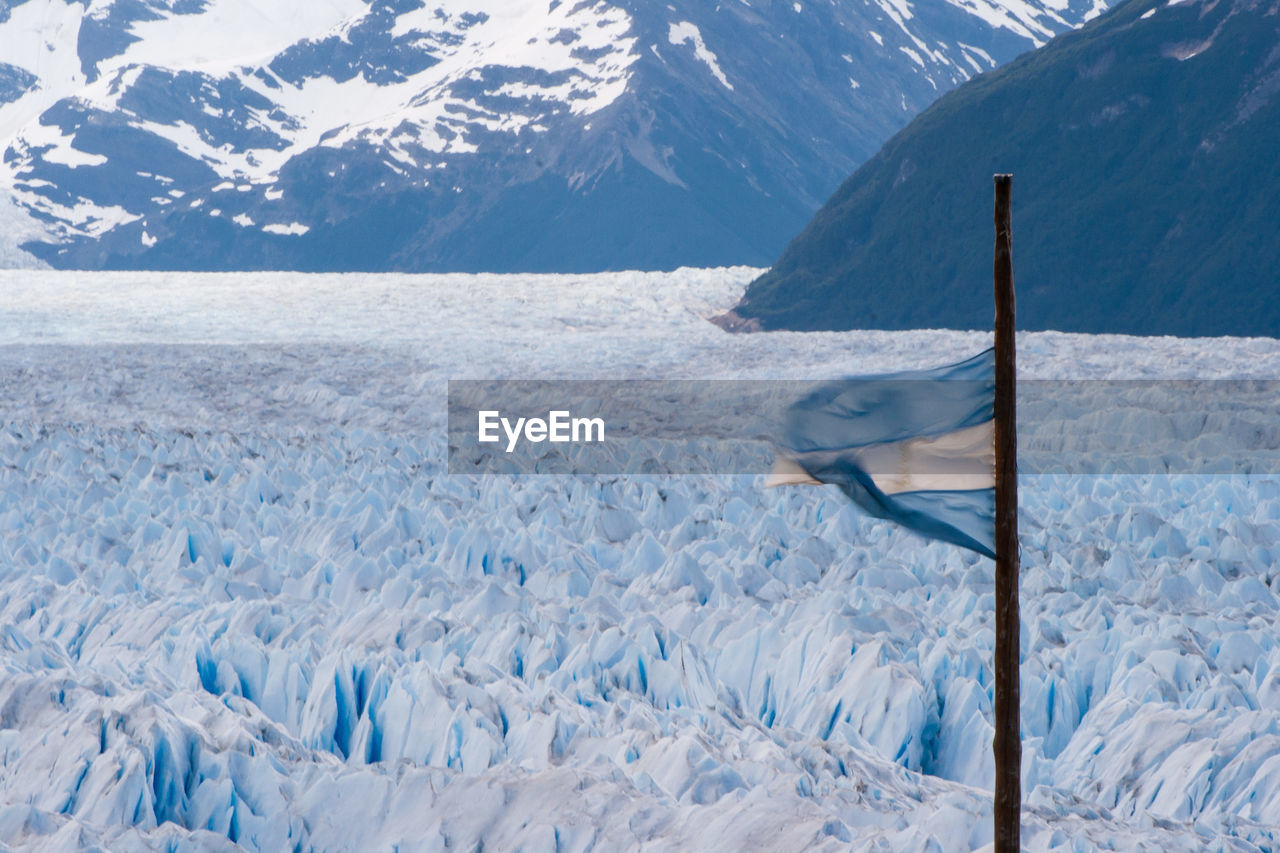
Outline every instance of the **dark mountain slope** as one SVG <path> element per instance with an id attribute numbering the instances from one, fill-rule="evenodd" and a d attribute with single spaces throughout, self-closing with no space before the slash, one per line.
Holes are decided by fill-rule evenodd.
<path id="1" fill-rule="evenodd" d="M 991 174 L 1002 170 L 1014 173 L 1014 256 L 1020 328 L 1152 334 L 1280 336 L 1280 10 L 1276 0 L 1205 0 L 1169 6 L 1162 0 L 1131 0 L 1079 30 L 957 89 L 920 115 L 839 189 L 767 274 L 752 284 L 737 312 L 770 328 L 817 329 L 942 327 L 987 329 L 991 322 Z"/>

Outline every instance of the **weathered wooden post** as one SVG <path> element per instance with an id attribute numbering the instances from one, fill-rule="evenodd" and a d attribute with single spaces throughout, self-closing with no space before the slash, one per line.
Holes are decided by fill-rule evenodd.
<path id="1" fill-rule="evenodd" d="M 995 599 L 996 615 L 994 730 L 995 787 L 994 796 L 994 845 L 996 853 L 1020 853 L 1021 759 L 1019 703 L 1019 558 L 1017 510 L 1015 330 L 1015 301 L 1011 262 L 1011 174 L 996 174 L 994 216 L 995 233 L 994 266 L 995 321 L 994 326 L 995 371 L 994 425 L 995 435 Z"/>

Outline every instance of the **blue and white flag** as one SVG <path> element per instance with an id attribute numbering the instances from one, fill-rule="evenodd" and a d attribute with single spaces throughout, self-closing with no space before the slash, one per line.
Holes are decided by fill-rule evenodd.
<path id="1" fill-rule="evenodd" d="M 994 350 L 988 350 L 964 362 L 940 368 L 834 381 L 823 385 L 789 408 L 782 441 L 784 456 L 770 478 L 770 485 L 807 482 L 837 484 L 857 505 L 872 516 L 892 520 L 927 537 L 949 542 L 994 558 Z"/>

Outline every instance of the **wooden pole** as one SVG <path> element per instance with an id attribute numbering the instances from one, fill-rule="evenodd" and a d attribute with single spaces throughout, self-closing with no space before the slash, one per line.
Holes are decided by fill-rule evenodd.
<path id="1" fill-rule="evenodd" d="M 994 731 L 995 784 L 994 805 L 994 853 L 1020 853 L 1021 757 L 1019 705 L 1019 559 L 1017 517 L 1017 495 L 1015 377 L 1015 304 L 1011 260 L 1011 174 L 996 174 L 994 216 L 995 234 L 994 269 L 995 322 L 994 327 L 995 373 L 994 425 L 995 435 L 995 601 L 996 613 Z"/>

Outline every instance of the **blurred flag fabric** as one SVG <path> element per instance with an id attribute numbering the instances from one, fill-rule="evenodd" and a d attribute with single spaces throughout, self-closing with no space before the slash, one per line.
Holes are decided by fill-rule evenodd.
<path id="1" fill-rule="evenodd" d="M 837 380 L 823 384 L 788 409 L 781 442 L 782 451 L 767 484 L 772 486 L 803 483 L 835 484 L 867 514 L 899 523 L 925 536 L 965 547 L 994 559 L 994 349 L 990 349 L 966 361 L 934 369 Z"/>

